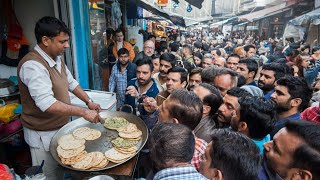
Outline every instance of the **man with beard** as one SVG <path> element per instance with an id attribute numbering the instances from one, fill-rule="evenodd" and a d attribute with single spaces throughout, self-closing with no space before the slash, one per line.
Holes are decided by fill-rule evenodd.
<path id="1" fill-rule="evenodd" d="M 290 72 L 287 72 L 286 64 L 275 63 L 271 63 L 269 64 L 264 64 L 260 73 L 260 76 L 258 82 L 258 87 L 263 90 L 265 95 L 264 97 L 267 99 L 271 99 L 271 95 L 274 91 L 274 86 L 276 81 L 282 77 L 288 76 L 292 76 Z"/>
<path id="2" fill-rule="evenodd" d="M 160 86 L 160 92 L 166 90 L 166 85 L 168 70 L 171 68 L 175 67 L 176 63 L 176 60 L 174 55 L 170 53 L 165 53 L 160 56 L 160 65 L 159 72 L 154 74 L 152 77 Z"/>
<path id="3" fill-rule="evenodd" d="M 280 131 L 275 134 L 273 141 L 268 142 L 264 144 L 264 156 L 259 173 L 258 180 L 265 180 L 270 179 L 274 180 L 287 179 L 320 179 L 320 138 L 320 126 L 314 123 L 306 121 L 300 121 L 289 121 Z"/>
<path id="4" fill-rule="evenodd" d="M 240 106 L 238 102 L 239 98 L 242 98 L 247 96 L 251 96 L 251 94 L 244 89 L 242 89 L 238 87 L 234 87 L 226 92 L 226 94 L 223 99 L 223 103 L 220 106 L 217 112 L 217 119 L 218 125 L 217 123 L 217 128 L 228 128 L 230 125 L 231 119 L 235 114 L 236 116 L 236 112 L 240 107 Z"/>
<path id="5" fill-rule="evenodd" d="M 136 64 L 130 62 L 129 59 L 129 51 L 125 48 L 121 48 L 118 52 L 118 60 L 115 66 L 113 66 L 111 74 L 109 80 L 109 91 L 112 92 L 116 92 L 117 106 L 116 104 L 117 109 L 124 105 L 125 100 L 125 96 L 127 85 L 127 84 L 131 79 L 136 77 Z"/>
<path id="6" fill-rule="evenodd" d="M 136 55 L 133 61 L 133 63 L 135 63 L 140 59 L 142 59 L 146 57 L 150 57 L 154 54 L 155 50 L 155 43 L 151 40 L 147 40 L 146 42 L 145 40 L 143 47 L 143 51 L 142 51 Z"/>
<path id="7" fill-rule="evenodd" d="M 236 131 L 241 133 L 249 137 L 259 148 L 261 155 L 263 151 L 263 144 L 270 141 L 270 137 L 269 133 L 271 132 L 275 122 L 276 118 L 275 104 L 271 100 L 267 100 L 263 98 L 256 96 L 250 97 L 252 96 L 247 96 L 239 99 L 240 108 L 238 108 L 235 115 L 231 119 L 231 128 Z"/>
<path id="8" fill-rule="evenodd" d="M 192 69 L 189 75 L 188 90 L 192 91 L 195 87 L 199 86 L 202 82 L 201 74 L 202 72 L 202 68 L 198 67 L 193 69 Z"/>
<path id="9" fill-rule="evenodd" d="M 235 72 L 229 69 L 225 68 L 218 68 L 216 74 L 213 79 L 213 83 L 212 83 L 215 87 L 219 89 L 221 95 L 224 96 L 225 96 L 227 91 L 234 87 L 237 87 L 238 79 L 238 74 Z"/>
<path id="10" fill-rule="evenodd" d="M 168 72 L 166 84 L 167 88 L 166 90 L 159 93 L 156 97 L 157 105 L 160 106 L 165 99 L 171 94 L 173 90 L 177 89 L 181 89 L 185 88 L 187 83 L 188 73 L 184 68 L 180 67 L 174 67 L 170 69 L 169 70 Z"/>
<path id="11" fill-rule="evenodd" d="M 271 134 L 271 138 L 282 128 L 287 121 L 300 120 L 300 112 L 307 108 L 310 100 L 312 96 L 312 91 L 309 87 L 307 83 L 303 78 L 297 77 L 290 77 L 285 77 L 280 79 L 276 82 L 275 91 L 271 96 L 272 100 L 277 103 L 277 121 Z"/>
<path id="12" fill-rule="evenodd" d="M 143 106 L 139 105 L 143 100 L 143 98 L 148 97 L 156 97 L 156 96 L 159 92 L 159 85 L 151 77 L 153 69 L 153 65 L 151 59 L 151 58 L 146 57 L 142 59 L 141 59 L 136 62 L 137 67 L 136 70 L 136 78 L 132 79 L 128 82 L 128 85 L 126 93 L 125 104 L 126 104 L 130 105 L 133 109 L 133 113 L 137 114 L 143 114 L 147 113 L 144 110 Z"/>

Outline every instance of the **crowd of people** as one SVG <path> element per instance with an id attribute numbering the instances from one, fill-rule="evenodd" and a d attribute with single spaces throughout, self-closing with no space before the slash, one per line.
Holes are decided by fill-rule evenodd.
<path id="1" fill-rule="evenodd" d="M 163 179 L 224 179 L 228 180 L 241 179 L 245 180 L 262 179 L 320 179 L 320 119 L 319 98 L 320 80 L 318 76 L 320 65 L 320 46 L 308 45 L 302 42 L 292 42 L 281 48 L 275 42 L 256 39 L 239 32 L 224 36 L 220 33 L 209 32 L 209 34 L 193 32 L 184 36 L 172 36 L 165 41 L 158 42 L 153 34 L 147 37 L 141 52 L 135 52 L 131 44 L 124 40 L 124 34 L 120 29 L 114 32 L 114 40 L 101 55 L 106 56 L 111 70 L 109 90 L 117 93 L 117 110 L 130 111 L 143 119 L 150 132 L 148 143 L 140 152 L 135 177 L 158 180 Z M 80 116 L 93 124 L 105 121 L 98 115 L 102 108 L 91 99 L 72 76 L 61 56 L 69 46 L 70 31 L 65 23 L 54 17 L 42 17 L 35 25 L 35 36 L 38 44 L 20 61 L 17 74 L 22 107 L 21 122 L 24 128 L 24 137 L 30 148 L 33 166 L 39 166 L 44 159 L 43 171 L 48 179 L 57 179 L 55 171 L 57 163 L 52 157 L 49 151 L 50 142 L 59 129 L 69 122 L 69 116 Z M 72 92 L 86 104 L 88 109 L 71 105 L 68 91 Z M 7 175 L 8 169 L 0 166 L 0 173 Z"/>
<path id="2" fill-rule="evenodd" d="M 143 50 L 132 57 L 132 46 L 125 48 L 124 33 L 120 30 L 115 31 L 117 53 L 113 50 L 113 55 L 118 59 L 113 67 L 109 81 L 109 90 L 117 93 L 117 109 L 125 111 L 131 110 L 144 121 L 151 133 L 147 145 L 141 153 L 147 159 L 138 163 L 138 177 L 149 179 L 285 179 L 320 179 L 320 120 L 319 97 L 320 79 L 319 75 L 320 67 L 320 46 L 310 45 L 303 42 L 294 42 L 289 39 L 284 46 L 278 39 L 263 40 L 237 32 L 224 36 L 220 33 L 212 32 L 208 33 L 190 32 L 182 36 L 172 36 L 159 42 L 153 35 L 149 35 L 144 43 Z M 132 107 L 127 109 L 122 107 Z"/>

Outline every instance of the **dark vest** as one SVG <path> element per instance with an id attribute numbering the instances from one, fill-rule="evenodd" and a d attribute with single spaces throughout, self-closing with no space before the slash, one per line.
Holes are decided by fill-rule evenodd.
<path id="1" fill-rule="evenodd" d="M 34 60 L 42 64 L 48 71 L 51 79 L 53 95 L 57 100 L 67 104 L 71 104 L 70 99 L 68 92 L 68 83 L 65 64 L 62 60 L 61 67 L 61 73 L 54 67 L 51 68 L 47 62 L 39 53 L 35 51 L 31 51 L 25 56 L 23 58 L 20 62 L 17 69 L 18 75 L 18 82 L 21 100 L 22 107 L 21 121 L 23 126 L 33 130 L 44 131 L 54 130 L 58 129 L 68 123 L 70 117 L 46 112 L 42 112 L 36 105 L 35 102 L 30 95 L 28 88 L 21 80 L 19 75 L 21 67 L 24 63 L 30 60 Z"/>

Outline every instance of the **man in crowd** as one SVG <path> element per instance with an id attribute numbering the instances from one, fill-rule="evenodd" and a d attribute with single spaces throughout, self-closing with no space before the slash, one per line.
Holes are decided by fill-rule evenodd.
<path id="1" fill-rule="evenodd" d="M 146 57 L 152 57 L 153 53 L 154 55 L 155 49 L 155 43 L 151 40 L 147 40 L 146 42 L 145 40 L 143 47 L 143 51 L 142 51 L 136 55 L 133 61 L 134 64 L 135 62 L 136 64 L 137 60 L 142 59 Z"/>
<path id="2" fill-rule="evenodd" d="M 151 133 L 148 141 L 148 145 L 150 150 L 150 155 L 153 166 L 153 172 L 155 175 L 153 180 L 174 179 L 191 179 L 206 180 L 206 178 L 197 172 L 197 171 L 191 164 L 191 160 L 193 156 L 195 143 L 195 139 L 193 133 L 188 127 L 181 124 L 163 123 L 158 123 L 154 128 Z"/>
<path id="3" fill-rule="evenodd" d="M 270 137 L 269 133 L 272 131 L 276 118 L 275 103 L 269 100 L 264 100 L 266 99 L 256 96 L 252 97 L 247 95 L 247 97 L 239 98 L 238 102 L 241 107 L 236 110 L 236 114 L 231 118 L 231 125 L 232 129 L 241 133 L 252 139 L 254 143 L 258 146 L 261 154 L 262 154 L 263 150 L 263 144 L 270 141 Z"/>
<path id="4" fill-rule="evenodd" d="M 221 52 L 218 48 L 212 48 L 211 47 L 210 52 L 214 57 L 214 59 L 220 58 L 222 53 Z"/>
<path id="5" fill-rule="evenodd" d="M 179 46 L 180 48 L 179 43 L 175 42 L 171 42 L 173 43 L 170 43 L 169 48 L 169 52 L 173 54 L 174 56 L 175 54 L 176 60 L 182 61 L 182 57 L 177 53 L 179 50 Z"/>
<path id="6" fill-rule="evenodd" d="M 119 49 L 124 48 L 126 48 L 129 52 L 129 57 L 130 61 L 133 61 L 134 57 L 135 59 L 135 54 L 134 49 L 130 43 L 125 41 L 124 40 L 124 35 L 121 29 L 117 29 L 115 32 L 116 40 L 112 50 L 113 54 L 116 59 L 118 59 L 118 53 Z"/>
<path id="7" fill-rule="evenodd" d="M 125 100 L 125 96 L 127 85 L 127 84 L 131 79 L 136 77 L 136 66 L 135 64 L 130 62 L 129 59 L 129 51 L 125 48 L 120 48 L 118 52 L 118 60 L 115 66 L 113 66 L 111 74 L 109 80 L 109 91 L 112 92 L 116 92 L 116 97 L 117 101 L 116 108 L 118 109 L 122 106 L 124 105 Z"/>
<path id="8" fill-rule="evenodd" d="M 171 94 L 173 90 L 178 89 L 182 89 L 186 87 L 187 83 L 188 73 L 184 68 L 180 67 L 173 67 L 168 70 L 167 80 L 166 83 L 167 89 L 159 93 L 156 97 L 157 105 L 160 106 L 163 102 L 163 101 L 167 99 L 167 97 Z"/>
<path id="9" fill-rule="evenodd" d="M 225 68 L 220 68 L 222 69 L 218 69 L 216 74 L 213 80 L 213 85 L 219 89 L 221 95 L 224 96 L 225 96 L 227 91 L 232 88 L 237 86 L 238 80 L 238 78 L 237 73 L 229 69 Z"/>
<path id="10" fill-rule="evenodd" d="M 198 67 L 193 69 L 192 69 L 189 75 L 188 90 L 192 91 L 195 87 L 199 86 L 202 82 L 201 74 L 202 72 L 202 68 Z"/>
<path id="11" fill-rule="evenodd" d="M 245 90 L 238 87 L 235 87 L 231 89 L 227 91 L 227 92 L 223 99 L 223 102 L 219 108 L 217 112 L 217 123 L 218 121 L 217 127 L 222 128 L 229 127 L 231 122 L 232 117 L 236 115 L 236 111 L 240 108 L 238 102 L 239 98 L 243 98 L 247 96 L 251 96 L 251 94 Z"/>
<path id="12" fill-rule="evenodd" d="M 188 127 L 193 131 L 200 121 L 202 117 L 203 108 L 203 104 L 198 96 L 194 92 L 188 91 L 184 89 L 177 89 L 171 93 L 169 97 L 165 100 L 159 108 L 158 107 L 154 98 L 145 98 L 143 102 L 145 110 L 150 113 L 146 116 L 142 116 L 142 118 L 145 122 L 148 128 L 151 129 L 153 128 L 157 121 L 157 118 L 161 122 L 169 122 L 182 124 Z M 205 148 L 208 144 L 202 139 L 196 137 L 196 142 L 195 151 L 191 162 L 197 170 L 199 168 L 201 157 L 204 153 Z"/>
<path id="13" fill-rule="evenodd" d="M 295 77 L 291 76 L 292 77 L 287 77 L 281 78 L 276 82 L 275 91 L 271 96 L 272 100 L 277 103 L 277 121 L 271 134 L 271 138 L 282 128 L 287 121 L 300 120 L 300 112 L 307 108 L 312 95 L 312 91 L 307 84 L 305 80 L 299 77 Z"/>
<path id="14" fill-rule="evenodd" d="M 77 81 L 72 76 L 61 56 L 69 46 L 69 38 L 70 32 L 65 23 L 54 17 L 46 16 L 37 21 L 35 28 L 35 36 L 38 43 L 33 50 L 23 57 L 19 64 L 17 69 L 18 81 L 22 107 L 22 111 L 20 120 L 23 126 L 25 141 L 30 147 L 33 166 L 39 166 L 44 159 L 45 163 L 43 170 L 44 174 L 50 179 L 55 177 L 54 173 L 57 163 L 52 157 L 49 151 L 49 146 L 53 137 L 61 127 L 68 123 L 70 116 L 80 116 L 93 123 L 103 122 L 103 119 L 98 114 L 101 109 L 99 105 L 93 102 L 82 89 Z M 85 102 L 89 109 L 82 108 L 71 105 L 70 99 L 68 90 L 73 92 L 79 99 Z"/>
<path id="15" fill-rule="evenodd" d="M 251 45 L 253 44 L 249 44 L 245 46 L 244 45 L 244 50 L 246 53 L 246 57 L 250 57 L 256 54 L 256 50 L 255 46 Z"/>
<path id="16" fill-rule="evenodd" d="M 261 164 L 262 165 L 259 172 L 259 180 L 272 179 L 320 179 L 320 171 L 319 167 L 320 159 L 320 142 L 319 138 L 320 134 L 320 126 L 314 123 L 306 121 L 289 121 L 281 130 L 276 133 L 273 140 L 264 144 L 264 158 Z"/>
<path id="17" fill-rule="evenodd" d="M 130 105 L 133 109 L 134 114 L 135 113 L 142 114 L 146 113 L 143 108 L 144 107 L 138 104 L 143 102 L 143 96 L 152 97 L 156 97 L 156 96 L 159 92 L 159 85 L 151 77 L 153 69 L 153 65 L 150 58 L 146 57 L 145 58 L 141 59 L 136 62 L 137 67 L 136 70 L 136 78 L 132 79 L 128 82 L 128 85 L 126 93 L 125 104 L 126 104 Z"/>
<path id="18" fill-rule="evenodd" d="M 152 73 L 154 74 L 159 72 L 160 66 L 160 61 L 159 56 L 154 54 L 151 58 L 152 58 L 152 62 L 154 67 L 154 69 Z"/>
<path id="19" fill-rule="evenodd" d="M 213 63 L 213 55 L 209 53 L 205 53 L 207 54 L 203 54 L 205 55 L 203 56 L 201 64 L 202 68 L 206 68 L 211 66 Z"/>
<path id="20" fill-rule="evenodd" d="M 271 95 L 274 91 L 275 82 L 282 77 L 289 76 L 290 76 L 290 72 L 287 72 L 287 69 L 285 64 L 275 63 L 272 63 L 268 64 L 264 64 L 260 73 L 260 76 L 258 82 L 258 87 L 263 90 L 265 95 L 264 97 L 267 99 L 271 99 Z"/>
<path id="21" fill-rule="evenodd" d="M 211 141 L 211 137 L 213 130 L 217 128 L 215 120 L 216 120 L 217 112 L 218 108 L 219 108 L 223 101 L 222 97 L 219 92 L 218 89 L 211 85 L 206 83 L 201 83 L 201 84 L 193 89 L 194 93 L 200 98 L 203 103 L 203 110 L 202 119 L 194 130 L 195 136 L 204 140 L 208 143 Z"/>
<path id="22" fill-rule="evenodd" d="M 226 67 L 232 70 L 237 71 L 238 64 L 240 60 L 240 57 L 239 56 L 235 54 L 230 54 L 232 55 L 228 56 L 227 60 Z"/>
<path id="23" fill-rule="evenodd" d="M 153 76 L 152 76 L 155 81 L 159 84 L 161 88 L 160 87 L 160 92 L 166 90 L 166 85 L 168 70 L 176 66 L 176 60 L 174 55 L 170 53 L 165 53 L 160 56 L 160 63 L 159 72 L 154 74 Z"/>
<path id="24" fill-rule="evenodd" d="M 193 53 L 192 48 L 189 44 L 185 44 L 184 46 L 183 44 L 182 54 L 183 52 L 183 57 L 184 61 L 188 61 L 189 63 L 194 64 Z"/>
<path id="25" fill-rule="evenodd" d="M 218 58 L 214 58 L 213 64 L 216 65 L 216 66 L 221 68 L 226 67 L 226 59 L 223 57 L 216 57 Z"/>
<path id="26" fill-rule="evenodd" d="M 236 132 L 232 132 L 228 129 L 218 129 L 213 132 L 212 140 L 207 147 L 200 166 L 200 173 L 204 175 L 207 179 L 228 180 L 242 179 L 249 180 L 256 180 L 258 176 L 259 170 L 259 164 L 260 160 L 259 151 L 255 144 L 251 140 L 245 136 L 241 134 Z"/>
<path id="27" fill-rule="evenodd" d="M 246 59 L 242 59 L 240 60 L 236 71 L 237 71 L 237 73 L 245 77 L 246 83 L 246 85 L 258 86 L 254 80 L 257 72 L 258 70 L 258 64 L 255 60 L 248 58 Z"/>

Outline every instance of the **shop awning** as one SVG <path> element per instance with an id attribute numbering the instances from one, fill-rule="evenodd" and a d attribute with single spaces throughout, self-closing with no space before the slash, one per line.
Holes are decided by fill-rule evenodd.
<path id="1" fill-rule="evenodd" d="M 202 4 L 204 0 L 185 0 L 185 1 L 194 6 L 200 9 L 202 8 Z M 179 0 L 173 0 L 174 2 L 179 3 Z"/>
<path id="2" fill-rule="evenodd" d="M 158 15 L 165 18 L 169 20 L 174 24 L 176 25 L 185 27 L 186 25 L 184 17 L 180 15 L 169 12 L 158 7 L 144 0 L 130 0 L 131 3 L 135 3 L 138 6 L 156 15 Z"/>
<path id="3" fill-rule="evenodd" d="M 314 10 L 310 12 L 300 16 L 293 19 L 288 22 L 290 25 L 299 26 L 304 26 L 310 24 L 308 23 L 315 25 L 319 25 L 320 23 L 320 8 L 315 10 Z"/>
<path id="4" fill-rule="evenodd" d="M 239 15 L 239 19 L 243 21 L 247 21 L 251 22 L 256 21 L 263 18 L 277 14 L 285 11 L 289 10 L 287 3 L 282 3 L 279 5 L 274 6 L 258 11 L 254 12 L 240 16 Z"/>

